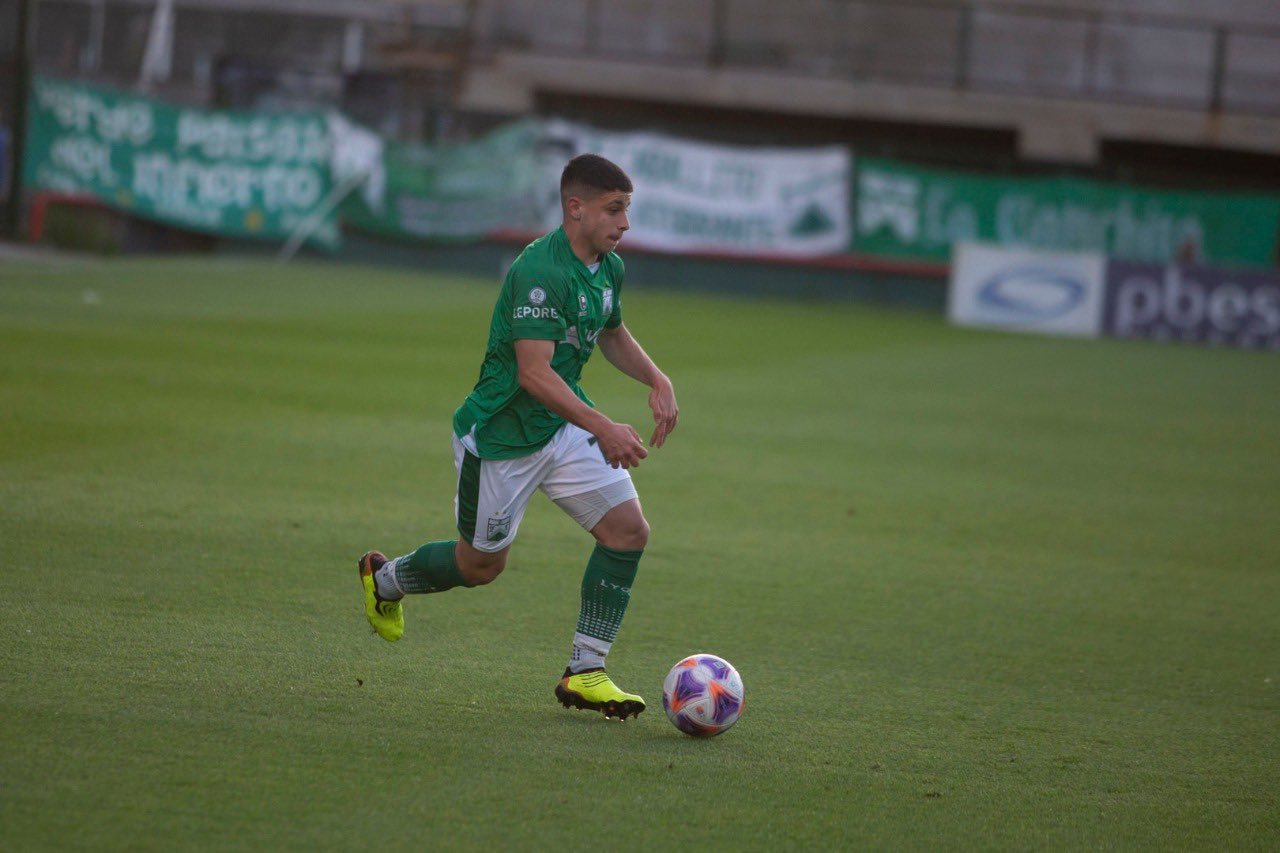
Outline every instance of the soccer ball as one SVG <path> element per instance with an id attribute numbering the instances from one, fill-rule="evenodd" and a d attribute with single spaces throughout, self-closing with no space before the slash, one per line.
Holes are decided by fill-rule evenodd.
<path id="1" fill-rule="evenodd" d="M 745 697 L 743 682 L 735 668 L 722 658 L 709 654 L 694 654 L 682 660 L 672 667 L 664 681 L 663 690 L 663 706 L 670 720 L 678 729 L 693 736 L 706 737 L 717 735 L 732 726 L 739 718 Z"/>

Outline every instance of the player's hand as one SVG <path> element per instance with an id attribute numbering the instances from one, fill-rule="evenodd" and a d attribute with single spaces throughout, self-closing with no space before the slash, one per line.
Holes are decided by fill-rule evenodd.
<path id="1" fill-rule="evenodd" d="M 614 468 L 627 468 L 636 467 L 648 454 L 639 435 L 631 425 L 612 422 L 596 434 L 604 459 Z"/>
<path id="2" fill-rule="evenodd" d="M 653 447 L 657 448 L 662 446 L 667 438 L 675 429 L 679 412 L 672 383 L 664 376 L 655 382 L 649 396 L 649 405 L 653 412 L 655 424 L 655 428 L 649 443 Z"/>

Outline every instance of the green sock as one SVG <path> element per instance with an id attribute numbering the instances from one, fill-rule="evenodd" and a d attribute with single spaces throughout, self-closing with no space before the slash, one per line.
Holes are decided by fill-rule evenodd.
<path id="1" fill-rule="evenodd" d="M 394 561 L 394 582 L 399 591 L 405 594 L 441 592 L 457 586 L 466 586 L 455 558 L 456 540 L 425 543 L 411 554 L 400 557 Z"/>
<path id="2" fill-rule="evenodd" d="M 597 544 L 587 564 L 581 587 L 581 607 L 569 669 L 575 672 L 604 665 L 604 660 L 616 636 L 629 602 L 631 589 L 643 550 L 620 550 Z"/>

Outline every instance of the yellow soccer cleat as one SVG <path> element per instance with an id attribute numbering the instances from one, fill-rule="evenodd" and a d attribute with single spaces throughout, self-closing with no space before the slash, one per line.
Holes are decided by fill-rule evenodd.
<path id="1" fill-rule="evenodd" d="M 359 561 L 359 573 L 365 596 L 365 611 L 369 622 L 378 635 L 388 641 L 396 641 L 403 635 L 405 626 L 401 602 L 384 599 L 378 595 L 376 583 L 373 576 L 387 561 L 386 556 L 377 551 L 371 551 L 364 554 Z"/>
<path id="2" fill-rule="evenodd" d="M 567 669 L 555 690 L 555 696 L 564 706 L 599 711 L 607 717 L 616 717 L 623 721 L 629 716 L 636 716 L 646 708 L 645 701 L 639 696 L 623 692 L 616 686 L 603 669 L 597 668 L 574 674 Z"/>

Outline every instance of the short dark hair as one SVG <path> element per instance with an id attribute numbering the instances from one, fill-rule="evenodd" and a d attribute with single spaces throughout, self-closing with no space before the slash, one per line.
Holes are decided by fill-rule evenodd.
<path id="1" fill-rule="evenodd" d="M 593 196 L 608 192 L 633 192 L 632 181 L 620 167 L 600 155 L 587 153 L 573 157 L 565 167 L 561 175 L 560 190 L 562 204 L 566 203 L 571 195 L 584 195 Z"/>

